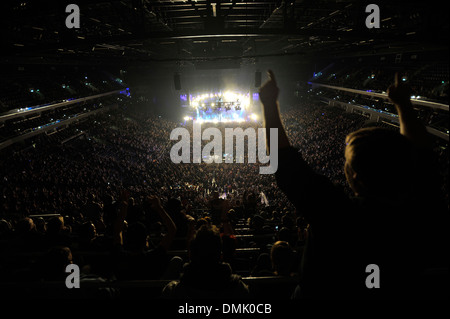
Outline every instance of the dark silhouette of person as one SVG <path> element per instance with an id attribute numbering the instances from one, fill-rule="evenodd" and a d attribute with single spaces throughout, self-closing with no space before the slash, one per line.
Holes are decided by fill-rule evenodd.
<path id="1" fill-rule="evenodd" d="M 222 243 L 219 231 L 215 225 L 202 225 L 196 233 L 190 244 L 190 262 L 185 265 L 182 276 L 179 281 L 172 281 L 164 287 L 162 294 L 164 298 L 171 299 L 236 299 L 247 298 L 249 294 L 248 286 L 243 283 L 239 275 L 233 274 L 229 264 L 221 262 L 222 248 Z"/>
<path id="2" fill-rule="evenodd" d="M 342 189 L 337 187 L 326 177 L 315 172 L 306 162 L 299 151 L 290 146 L 279 112 L 278 100 L 279 89 L 273 72 L 269 70 L 269 79 L 260 89 L 260 97 L 263 107 L 265 128 L 278 128 L 278 144 L 279 164 L 276 176 L 278 185 L 310 225 L 310 237 L 305 248 L 297 297 L 333 299 L 374 298 L 419 298 L 431 293 L 428 289 L 426 271 L 435 267 L 448 267 L 446 229 L 448 214 L 440 189 L 441 184 L 434 164 L 429 135 L 425 127 L 415 115 L 410 99 L 409 87 L 396 74 L 395 83 L 388 89 L 388 96 L 395 106 L 399 116 L 400 132 L 379 128 L 363 128 L 348 135 L 346 139 L 345 162 L 345 176 L 356 197 L 349 197 Z M 380 288 L 367 288 L 366 281 L 370 274 L 365 271 L 369 264 L 376 264 L 379 268 L 379 277 Z M 441 287 L 434 286 L 431 292 L 437 296 L 445 290 L 437 292 Z M 269 130 L 266 130 L 267 147 L 271 146 Z M 418 230 L 422 234 L 417 241 Z"/>
<path id="3" fill-rule="evenodd" d="M 118 278 L 127 280 L 136 279 L 159 279 L 163 274 L 169 262 L 167 252 L 171 245 L 176 233 L 176 226 L 161 204 L 160 198 L 153 195 L 148 196 L 146 200 L 154 211 L 158 213 L 163 223 L 167 229 L 167 233 L 154 248 L 149 248 L 149 235 L 147 227 L 141 222 L 135 222 L 130 224 L 124 235 L 124 222 L 127 215 L 128 205 L 128 193 L 123 191 L 119 206 L 119 214 L 114 226 L 114 239 L 116 259 L 116 273 Z"/>

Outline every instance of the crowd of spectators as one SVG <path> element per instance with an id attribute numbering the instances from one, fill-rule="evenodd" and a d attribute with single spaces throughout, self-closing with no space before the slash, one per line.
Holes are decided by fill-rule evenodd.
<path id="1" fill-rule="evenodd" d="M 12 289 L 7 283 L 65 280 L 64 266 L 73 262 L 81 267 L 83 282 L 111 282 L 127 280 L 176 280 L 165 287 L 153 287 L 152 297 L 208 296 L 204 291 L 213 291 L 212 296 L 223 296 L 225 285 L 230 296 L 268 296 L 289 299 L 296 287 L 290 283 L 279 290 L 249 288 L 239 276 L 294 278 L 299 276 L 303 247 L 308 236 L 308 225 L 277 186 L 274 175 L 259 175 L 259 164 L 239 163 L 205 164 L 174 164 L 170 159 L 170 148 L 176 142 L 169 140 L 170 132 L 178 126 L 191 124 L 176 123 L 141 109 L 127 106 L 91 117 L 50 137 L 43 134 L 36 138 L 30 147 L 3 150 L 1 158 L 0 239 L 0 280 L 13 294 L 36 293 L 21 286 Z M 343 171 L 344 163 L 345 136 L 364 125 L 366 119 L 355 114 L 349 114 L 317 102 L 309 102 L 289 109 L 282 114 L 285 127 L 292 146 L 298 148 L 312 168 L 349 192 Z M 88 292 L 98 297 L 146 296 L 150 292 L 141 288 L 128 288 L 95 288 Z M 66 142 L 68 132 L 76 133 L 77 137 Z M 47 288 L 40 297 L 51 295 L 53 290 Z M 248 123 L 243 125 L 259 126 L 262 124 Z"/>
<path id="2" fill-rule="evenodd" d="M 386 100 L 376 97 L 365 96 L 360 94 L 351 93 L 322 87 L 316 90 L 312 90 L 317 97 L 323 98 L 326 100 L 331 100 L 360 106 L 376 110 L 392 116 L 398 116 L 397 111 L 392 103 Z M 422 120 L 425 125 L 431 127 L 448 134 L 449 126 L 449 114 L 446 110 L 423 106 L 416 105 L 416 111 L 418 115 Z"/>
<path id="3" fill-rule="evenodd" d="M 5 67 L 0 78 L 0 113 L 6 112 L 16 108 L 33 107 L 37 105 L 42 105 L 67 99 L 75 99 L 112 91 L 125 88 L 120 76 L 100 71 L 92 67 L 84 67 L 56 66 L 48 67 L 47 65 L 23 66 L 24 67 L 10 66 Z"/>

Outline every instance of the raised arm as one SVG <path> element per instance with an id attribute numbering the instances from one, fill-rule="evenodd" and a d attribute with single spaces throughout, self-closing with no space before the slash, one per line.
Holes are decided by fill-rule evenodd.
<path id="1" fill-rule="evenodd" d="M 278 100 L 277 102 L 279 91 L 274 74 L 272 70 L 268 70 L 268 74 L 269 78 L 267 82 L 260 88 L 259 92 L 260 100 L 263 106 L 264 127 L 266 128 L 266 138 L 267 148 L 270 152 L 270 128 L 278 128 L 278 149 L 288 148 L 290 145 L 284 128 L 281 119 L 279 109 Z"/>
<path id="2" fill-rule="evenodd" d="M 390 99 L 394 104 L 398 112 L 400 125 L 400 133 L 406 137 L 417 146 L 422 147 L 430 147 L 431 141 L 430 136 L 426 129 L 425 125 L 421 121 L 414 112 L 410 98 L 411 92 L 410 86 L 401 82 L 399 73 L 395 73 L 395 83 L 388 88 L 387 93 Z"/>
<path id="3" fill-rule="evenodd" d="M 266 138 L 269 149 L 270 139 L 269 128 L 278 128 L 278 169 L 275 175 L 278 187 L 282 190 L 289 200 L 306 219 L 310 224 L 320 219 L 327 220 L 334 217 L 329 214 L 345 206 L 344 202 L 348 199 L 344 192 L 334 186 L 328 178 L 315 172 L 303 158 L 302 154 L 296 149 L 291 147 L 285 130 L 281 120 L 277 98 L 278 98 L 279 89 L 273 72 L 269 69 L 268 73 L 269 79 L 260 89 L 259 95 L 263 106 L 264 120 L 264 125 L 266 129 Z M 324 202 L 323 198 L 329 198 L 330 200 Z"/>
<path id="4" fill-rule="evenodd" d="M 170 247 L 175 237 L 177 229 L 175 224 L 171 218 L 164 209 L 161 204 L 160 200 L 157 196 L 151 195 L 147 197 L 147 200 L 151 206 L 152 209 L 157 212 L 161 219 L 162 219 L 162 223 L 166 226 L 167 230 L 167 234 L 163 238 L 159 244 L 167 251 Z"/>

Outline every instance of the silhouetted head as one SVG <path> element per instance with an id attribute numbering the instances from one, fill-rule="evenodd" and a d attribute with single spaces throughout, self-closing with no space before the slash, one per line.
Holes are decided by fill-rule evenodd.
<path id="1" fill-rule="evenodd" d="M 23 235 L 35 230 L 35 226 L 34 222 L 31 218 L 27 217 L 24 218 L 19 220 L 16 225 L 15 229 L 18 234 Z"/>
<path id="2" fill-rule="evenodd" d="M 272 266 L 276 274 L 282 276 L 290 276 L 291 270 L 293 263 L 293 251 L 288 242 L 284 241 L 278 241 L 272 246 L 270 255 L 272 263 Z"/>
<path id="3" fill-rule="evenodd" d="M 43 217 L 39 217 L 35 219 L 36 230 L 41 233 L 45 233 L 47 228 L 46 223 Z"/>
<path id="4" fill-rule="evenodd" d="M 216 226 L 207 224 L 201 226 L 197 231 L 194 237 L 190 243 L 190 258 L 192 262 L 201 265 L 209 265 L 214 264 L 220 262 L 222 251 L 222 242 L 218 228 Z"/>
<path id="5" fill-rule="evenodd" d="M 79 233 L 81 238 L 86 240 L 90 240 L 96 237 L 96 234 L 97 236 L 95 225 L 91 222 L 89 221 L 84 223 L 80 226 Z"/>
<path id="6" fill-rule="evenodd" d="M 57 234 L 64 229 L 64 220 L 62 216 L 56 216 L 49 219 L 49 220 L 47 224 L 47 233 L 51 235 Z"/>
<path id="7" fill-rule="evenodd" d="M 60 280 L 66 277 L 65 269 L 67 265 L 73 263 L 72 257 L 72 253 L 69 247 L 62 246 L 55 246 L 50 249 L 43 257 L 44 258 L 43 263 L 44 268 L 43 271 L 44 278 L 48 280 Z"/>
<path id="8" fill-rule="evenodd" d="M 382 128 L 373 127 L 369 128 L 364 128 L 351 133 L 346 137 L 345 162 L 344 168 L 346 177 L 349 184 L 356 196 L 365 196 L 398 199 L 408 194 L 414 174 L 415 156 L 413 148 L 407 138 L 397 132 Z"/>

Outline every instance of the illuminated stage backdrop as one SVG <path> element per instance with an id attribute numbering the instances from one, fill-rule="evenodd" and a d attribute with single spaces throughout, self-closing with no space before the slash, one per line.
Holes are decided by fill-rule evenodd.
<path id="1" fill-rule="evenodd" d="M 254 94 L 237 92 L 226 91 L 224 92 L 218 92 L 193 95 L 184 95 L 180 96 L 189 106 L 189 110 L 184 119 L 186 121 L 207 122 L 220 123 L 233 122 L 256 121 L 258 117 L 254 110 L 254 101 L 258 99 L 257 93 Z"/>

